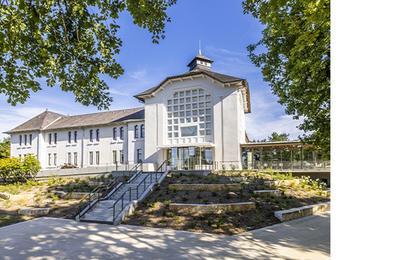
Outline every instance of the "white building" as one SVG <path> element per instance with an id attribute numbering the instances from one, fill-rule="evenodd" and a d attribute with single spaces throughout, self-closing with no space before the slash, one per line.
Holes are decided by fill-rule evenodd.
<path id="1" fill-rule="evenodd" d="M 212 71 L 211 67 L 213 60 L 198 54 L 188 65 L 190 70 L 183 74 L 166 78 L 160 84 L 134 96 L 144 103 L 145 107 L 72 116 L 46 111 L 9 131 L 7 133 L 11 135 L 11 157 L 22 157 L 29 153 L 37 156 L 41 163 L 43 169 L 54 169 L 73 165 L 79 168 L 104 167 L 129 167 L 141 161 L 151 170 L 168 159 L 171 167 L 179 169 L 206 169 L 228 167 L 242 168 L 241 144 L 246 143 L 245 122 L 245 113 L 250 113 L 250 103 L 249 88 L 246 80 Z"/>

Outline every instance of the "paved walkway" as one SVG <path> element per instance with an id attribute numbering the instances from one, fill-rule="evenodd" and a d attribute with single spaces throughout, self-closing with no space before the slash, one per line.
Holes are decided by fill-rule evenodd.
<path id="1" fill-rule="evenodd" d="M 264 228 L 234 236 L 227 236 L 152 228 L 124 225 L 115 226 L 77 222 L 70 220 L 44 217 L 0 228 L 0 259 L 108 259 L 117 257 L 121 259 L 328 259 L 330 250 L 330 213 L 313 216 Z"/>

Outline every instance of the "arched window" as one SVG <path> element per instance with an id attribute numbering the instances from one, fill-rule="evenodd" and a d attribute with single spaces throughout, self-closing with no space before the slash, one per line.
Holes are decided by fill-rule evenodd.
<path id="1" fill-rule="evenodd" d="M 120 127 L 120 139 L 123 140 L 124 138 L 124 127 Z"/>
<path id="2" fill-rule="evenodd" d="M 138 125 L 135 125 L 134 130 L 134 137 L 135 139 L 139 138 L 139 136 Z"/>
<path id="3" fill-rule="evenodd" d="M 90 142 L 93 142 L 93 132 L 92 128 L 89 132 L 89 136 Z"/>
<path id="4" fill-rule="evenodd" d="M 141 128 L 140 134 L 141 138 L 144 138 L 144 123 L 143 125 L 142 123 Z"/>

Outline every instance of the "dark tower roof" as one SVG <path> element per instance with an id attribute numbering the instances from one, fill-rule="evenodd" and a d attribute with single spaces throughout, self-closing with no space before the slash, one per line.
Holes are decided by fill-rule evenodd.
<path id="1" fill-rule="evenodd" d="M 197 70 L 195 69 L 200 69 L 211 70 L 211 65 L 213 62 L 214 61 L 200 53 L 199 54 L 195 56 L 187 66 L 188 66 L 190 71 Z"/>

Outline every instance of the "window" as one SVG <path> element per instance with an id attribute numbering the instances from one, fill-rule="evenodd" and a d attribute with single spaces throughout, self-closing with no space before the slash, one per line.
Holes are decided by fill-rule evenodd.
<path id="1" fill-rule="evenodd" d="M 71 154 L 72 153 L 68 152 L 67 157 L 67 163 L 70 164 L 71 164 Z"/>
<path id="2" fill-rule="evenodd" d="M 134 130 L 134 135 L 135 139 L 139 138 L 138 129 L 138 125 L 135 125 Z"/>
<path id="3" fill-rule="evenodd" d="M 22 156 L 23 155 L 19 154 L 19 160 L 22 160 Z"/>
<path id="4" fill-rule="evenodd" d="M 143 162 L 142 161 L 142 149 L 137 149 L 136 157 L 137 163 Z"/>
<path id="5" fill-rule="evenodd" d="M 29 145 L 32 145 L 32 134 L 29 134 Z"/>
<path id="6" fill-rule="evenodd" d="M 144 138 L 144 123 L 143 125 L 142 123 L 141 128 L 140 134 L 141 138 Z"/>
<path id="7" fill-rule="evenodd" d="M 21 147 L 22 143 L 22 135 L 19 135 L 19 144 Z"/>
<path id="8" fill-rule="evenodd" d="M 113 129 L 113 140 L 116 140 L 117 138 L 117 129 L 115 126 Z"/>
<path id="9" fill-rule="evenodd" d="M 54 144 L 57 144 L 57 133 L 54 133 Z"/>
<path id="10" fill-rule="evenodd" d="M 181 127 L 181 135 L 182 137 L 193 136 L 197 136 L 197 126 L 188 126 L 186 127 Z"/>
<path id="11" fill-rule="evenodd" d="M 72 138 L 72 134 L 70 130 L 68 133 L 68 143 L 71 143 Z"/>
<path id="12" fill-rule="evenodd" d="M 99 165 L 100 163 L 100 155 L 99 151 L 96 151 L 96 164 Z"/>
<path id="13" fill-rule="evenodd" d="M 74 152 L 74 165 L 77 165 L 78 164 L 77 160 L 78 162 L 78 153 L 76 152 Z"/>
<path id="14" fill-rule="evenodd" d="M 120 139 L 123 140 L 124 138 L 124 127 L 120 127 Z"/>
<path id="15" fill-rule="evenodd" d="M 92 165 L 93 165 L 93 152 L 89 152 L 89 164 Z"/>
<path id="16" fill-rule="evenodd" d="M 74 142 L 77 143 L 77 131 L 74 131 Z"/>
<path id="17" fill-rule="evenodd" d="M 99 129 L 96 129 L 96 141 L 99 142 L 100 134 Z"/>
<path id="18" fill-rule="evenodd" d="M 203 89 L 197 88 L 199 89 L 188 90 L 184 90 L 185 98 L 181 100 L 181 91 L 175 92 L 172 97 L 179 97 L 175 110 L 175 99 L 166 100 L 168 104 L 174 103 L 172 113 L 168 113 L 167 128 L 167 134 L 168 138 L 173 138 L 189 136 L 199 136 L 212 135 L 212 125 L 208 131 L 202 130 L 206 128 L 199 129 L 199 123 L 208 123 L 212 124 L 212 112 L 211 96 Z M 179 131 L 182 127 L 181 134 L 179 134 Z"/>
<path id="19" fill-rule="evenodd" d="M 53 155 L 53 163 L 55 167 L 57 164 L 57 155 L 55 152 Z"/>
<path id="20" fill-rule="evenodd" d="M 48 156 L 48 164 L 50 167 L 51 163 L 51 153 L 49 153 Z"/>
<path id="21" fill-rule="evenodd" d="M 48 135 L 48 141 L 51 146 L 52 143 L 52 135 L 50 132 Z"/>
<path id="22" fill-rule="evenodd" d="M 120 163 L 123 164 L 124 162 L 124 155 L 123 150 L 120 150 Z"/>
<path id="23" fill-rule="evenodd" d="M 92 128 L 89 132 L 89 138 L 90 142 L 93 142 L 93 130 Z"/>
<path id="24" fill-rule="evenodd" d="M 117 151 L 115 150 L 113 150 L 113 163 L 116 164 L 117 164 Z"/>
<path id="25" fill-rule="evenodd" d="M 26 147 L 27 143 L 27 135 L 25 133 L 24 138 L 24 144 Z"/>

